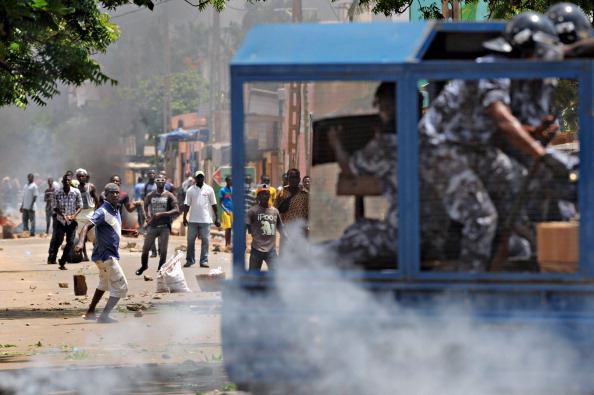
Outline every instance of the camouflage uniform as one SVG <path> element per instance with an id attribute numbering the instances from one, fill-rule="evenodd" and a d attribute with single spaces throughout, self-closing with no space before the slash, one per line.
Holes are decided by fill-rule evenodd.
<path id="1" fill-rule="evenodd" d="M 572 204 L 575 200 L 575 185 L 571 185 L 568 181 L 555 179 L 546 167 L 540 166 L 530 182 L 525 204 L 526 213 L 532 222 L 568 220 L 567 215 L 563 214 L 563 207 L 567 206 L 571 212 L 575 212 Z M 545 117 L 551 113 L 551 98 L 557 83 L 556 79 L 546 79 L 542 80 L 511 80 L 512 102 L 511 107 L 515 117 L 524 125 L 535 126 L 541 123 Z M 514 147 L 504 144 L 502 148 L 504 152 L 518 163 L 515 167 L 519 178 L 523 177 L 532 166 L 534 159 Z M 569 170 L 577 168 L 579 160 L 572 156 L 548 146 L 546 150 L 565 164 Z"/>
<path id="2" fill-rule="evenodd" d="M 465 81 L 455 80 L 446 87 L 434 101 L 420 122 L 420 169 L 423 185 L 431 185 L 450 219 L 460 222 L 463 226 L 459 260 L 461 270 L 484 271 L 490 259 L 498 224 L 502 219 L 498 214 L 508 212 L 518 185 L 510 158 L 492 144 L 497 129 L 485 110 L 496 101 L 511 105 L 510 79 L 482 79 Z M 426 240 L 431 221 L 423 220 L 421 224 L 422 239 Z"/>
<path id="3" fill-rule="evenodd" d="M 397 141 L 396 133 L 383 133 L 375 136 L 363 149 L 356 152 L 350 158 L 349 165 L 352 172 L 358 176 L 372 176 L 380 178 L 382 194 L 389 200 L 390 204 L 388 211 L 384 220 L 361 218 L 347 228 L 341 238 L 328 244 L 340 254 L 347 257 L 356 262 L 369 261 L 379 258 L 396 258 L 397 254 L 396 242 L 397 234 Z"/>

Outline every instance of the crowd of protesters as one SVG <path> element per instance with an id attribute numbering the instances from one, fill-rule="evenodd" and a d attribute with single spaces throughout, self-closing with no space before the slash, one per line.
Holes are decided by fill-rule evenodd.
<path id="1" fill-rule="evenodd" d="M 183 214 L 183 225 L 188 227 L 187 238 L 188 250 L 185 268 L 195 264 L 194 254 L 196 239 L 201 239 L 200 267 L 208 268 L 208 254 L 211 225 L 224 228 L 225 252 L 231 252 L 231 233 L 233 220 L 232 189 L 231 175 L 225 176 L 225 186 L 221 188 L 217 198 L 212 187 L 204 182 L 204 175 L 202 171 L 184 173 L 185 178 L 180 186 L 175 188 L 165 172 L 152 170 L 146 171 L 146 177 L 138 177 L 130 194 L 119 188 L 116 208 L 122 221 L 124 213 L 136 214 L 123 223 L 122 230 L 129 233 L 133 231 L 146 235 L 142 253 L 141 266 L 135 273 L 140 276 L 148 267 L 148 257 L 159 257 L 158 269 L 162 266 L 167 258 L 167 246 L 173 220 Z M 60 270 L 67 270 L 66 264 L 90 260 L 86 250 L 86 240 L 96 245 L 94 225 L 87 227 L 82 241 L 78 239 L 81 229 L 96 216 L 96 211 L 107 202 L 103 182 L 96 186 L 90 182 L 90 174 L 85 168 L 79 168 L 74 171 L 67 171 L 60 177 L 47 176 L 43 178 L 38 174 L 29 173 L 22 183 L 16 178 L 4 177 L 0 186 L 0 209 L 5 213 L 13 213 L 16 219 L 20 212 L 21 223 L 16 225 L 15 233 L 25 233 L 20 237 L 50 237 L 47 264 L 57 264 Z M 252 188 L 251 176 L 246 177 L 244 188 L 246 207 L 242 212 L 254 243 L 251 251 L 254 255 L 250 268 L 260 270 L 263 261 L 270 262 L 269 269 L 273 266 L 276 246 L 276 232 L 277 228 L 284 241 L 286 234 L 282 229 L 282 225 L 301 218 L 308 223 L 310 176 L 301 177 L 297 169 L 291 169 L 282 176 L 281 185 L 276 188 L 271 185 L 270 177 L 264 174 L 260 178 L 261 183 Z M 121 177 L 113 174 L 106 182 L 121 188 Z M 266 213 L 256 218 L 251 218 L 256 211 Z M 265 208 L 260 193 L 268 197 Z M 65 239 L 65 245 L 59 258 L 59 251 Z M 35 220 L 45 218 L 45 224 Z M 139 226 L 130 226 L 136 221 Z M 39 215 L 41 209 L 45 216 Z"/>

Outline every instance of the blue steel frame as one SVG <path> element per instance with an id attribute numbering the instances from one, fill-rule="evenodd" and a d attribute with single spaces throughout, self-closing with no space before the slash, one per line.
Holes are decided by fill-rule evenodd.
<path id="1" fill-rule="evenodd" d="M 287 82 L 292 81 L 394 81 L 398 84 L 397 99 L 399 106 L 397 128 L 399 132 L 398 158 L 399 206 L 399 270 L 392 273 L 346 273 L 345 276 L 394 281 L 377 283 L 373 287 L 407 290 L 517 291 L 519 287 L 525 291 L 582 292 L 594 292 L 594 246 L 588 242 L 594 239 L 594 211 L 593 200 L 594 176 L 591 155 L 586 154 L 594 151 L 592 134 L 594 130 L 593 68 L 591 60 L 576 60 L 556 62 L 545 62 L 512 60 L 491 64 L 477 63 L 465 60 L 421 60 L 438 32 L 460 32 L 464 33 L 501 31 L 504 23 L 435 23 L 419 22 L 406 24 L 292 25 L 273 25 L 259 26 L 247 37 L 230 66 L 231 84 L 232 164 L 234 178 L 242 180 L 244 176 L 244 84 L 259 81 Z M 514 79 L 555 77 L 576 79 L 579 85 L 580 165 L 579 199 L 581 216 L 579 242 L 580 269 L 576 274 L 507 273 L 491 273 L 477 274 L 421 272 L 419 262 L 419 212 L 417 102 L 408 98 L 416 96 L 418 79 L 447 80 L 456 78 L 477 79 L 487 77 L 505 77 Z M 234 280 L 246 285 L 258 283 L 268 274 L 247 272 L 244 267 L 245 235 L 243 221 L 235 221 L 233 228 L 233 260 Z M 371 44 L 365 33 L 377 28 L 380 32 L 390 31 L 401 38 L 400 47 L 390 48 L 390 38 Z M 339 43 L 347 37 L 361 37 L 358 41 L 348 43 L 355 49 L 346 55 Z M 244 194 L 233 194 L 234 207 L 244 207 Z M 301 39 L 308 44 L 287 48 L 287 43 L 296 42 Z M 319 39 L 320 43 L 310 40 L 321 32 L 328 35 Z M 327 44 L 334 42 L 338 48 L 329 48 Z M 377 56 L 377 51 L 386 56 Z"/>

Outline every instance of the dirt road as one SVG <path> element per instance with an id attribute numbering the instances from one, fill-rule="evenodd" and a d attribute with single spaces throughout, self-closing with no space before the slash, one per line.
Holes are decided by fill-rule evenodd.
<path id="1" fill-rule="evenodd" d="M 58 270 L 57 265 L 46 264 L 49 239 L 38 237 L 23 239 L 0 239 L 0 393 L 106 393 L 197 393 L 229 388 L 222 364 L 220 329 L 221 292 L 201 292 L 195 274 L 207 274 L 209 269 L 195 267 L 183 269 L 191 293 L 156 293 L 156 283 L 158 258 L 151 258 L 145 274 L 153 277 L 154 281 L 147 281 L 133 272 L 140 266 L 140 252 L 121 249 L 121 263 L 129 283 L 130 294 L 118 304 L 111 316 L 120 322 L 112 324 L 100 324 L 80 318 L 89 303 L 98 280 L 97 270 L 92 262 L 69 264 L 66 271 Z M 210 251 L 210 268 L 221 266 L 229 279 L 231 272 L 231 254 Z M 73 274 L 85 274 L 88 289 L 87 296 L 74 296 Z M 171 236 L 168 255 L 173 255 L 174 249 L 185 243 L 185 237 Z M 122 245 L 126 246 L 128 242 L 142 244 L 142 238 L 123 238 Z M 99 305 L 98 312 L 104 306 L 108 293 Z M 61 288 L 59 283 L 67 283 L 69 288 Z M 140 308 L 142 313 L 133 311 Z"/>

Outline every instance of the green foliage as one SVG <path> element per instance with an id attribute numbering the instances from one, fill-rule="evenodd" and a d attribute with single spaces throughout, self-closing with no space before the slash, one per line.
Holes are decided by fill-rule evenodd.
<path id="1" fill-rule="evenodd" d="M 564 79 L 559 81 L 557 88 L 555 90 L 553 98 L 553 108 L 561 108 L 560 119 L 562 130 L 566 132 L 570 131 L 574 132 L 578 132 L 578 115 L 577 80 L 568 80 Z"/>
<path id="2" fill-rule="evenodd" d="M 443 19 L 441 12 L 441 0 L 435 0 L 427 5 L 421 6 L 417 0 L 358 0 L 359 6 L 370 6 L 373 13 L 379 14 L 383 14 L 387 16 L 403 13 L 411 7 L 419 6 L 419 10 L 423 13 L 425 19 Z M 529 10 L 543 12 L 551 5 L 560 1 L 558 0 L 487 0 L 488 8 L 490 15 L 490 19 L 508 19 L 520 12 Z M 594 2 L 587 0 L 574 0 L 573 2 L 581 7 L 588 15 L 592 15 L 594 6 Z M 465 4 L 476 4 L 480 0 L 465 0 Z"/>
<path id="3" fill-rule="evenodd" d="M 90 353 L 85 351 L 78 350 L 74 350 L 72 353 L 68 354 L 65 358 L 65 360 L 82 360 L 89 359 L 90 355 Z"/>
<path id="4" fill-rule="evenodd" d="M 96 84 L 116 81 L 101 72 L 99 64 L 91 58 L 91 54 L 103 52 L 120 36 L 116 25 L 110 22 L 109 16 L 99 10 L 98 3 L 93 0 L 32 0 L 28 1 L 2 0 L 0 4 L 0 97 L 0 106 L 12 104 L 25 108 L 30 100 L 39 105 L 44 105 L 46 100 L 58 94 L 58 82 L 79 85 L 88 80 Z"/>
<path id="5" fill-rule="evenodd" d="M 223 383 L 225 384 L 221 384 L 221 385 L 219 388 L 220 391 L 236 391 L 237 389 L 237 385 L 233 383 Z"/>
<path id="6" fill-rule="evenodd" d="M 124 95 L 128 100 L 134 102 L 140 116 L 141 121 L 149 132 L 154 135 L 162 132 L 163 108 L 164 76 L 156 76 L 141 82 L 138 87 L 127 89 Z M 188 70 L 178 73 L 170 74 L 171 96 L 172 100 L 171 105 L 173 116 L 186 113 L 196 112 L 198 108 L 199 102 L 203 103 L 208 102 L 209 96 L 208 87 L 197 70 Z"/>
<path id="7" fill-rule="evenodd" d="M 442 13 L 441 12 L 441 8 L 439 8 L 436 4 L 432 4 L 428 6 L 423 6 L 419 8 L 419 11 L 424 15 L 422 16 L 426 19 L 444 19 L 444 17 Z"/>

